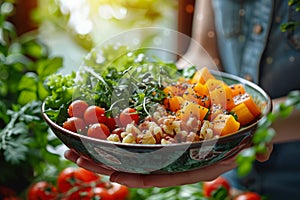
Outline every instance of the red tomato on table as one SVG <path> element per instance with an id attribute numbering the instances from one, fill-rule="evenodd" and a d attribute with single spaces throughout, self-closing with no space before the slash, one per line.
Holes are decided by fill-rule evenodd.
<path id="1" fill-rule="evenodd" d="M 27 199 L 30 200 L 46 200 L 55 199 L 58 197 L 58 193 L 56 187 L 50 183 L 46 181 L 39 181 L 41 182 L 37 182 L 32 185 L 31 186 L 28 191 L 27 195 Z"/>
<path id="2" fill-rule="evenodd" d="M 84 199 L 88 198 L 88 194 L 90 190 L 97 182 L 98 185 L 101 181 L 101 176 L 97 175 L 97 174 L 82 168 L 67 167 L 58 174 L 57 181 L 58 191 L 60 192 L 63 197 L 63 200 Z"/>
<path id="3" fill-rule="evenodd" d="M 212 193 L 217 190 L 221 187 L 224 187 L 229 193 L 229 191 L 231 187 L 229 183 L 225 178 L 220 176 L 215 179 L 211 181 L 209 181 L 203 182 L 203 191 L 205 196 L 208 197 L 212 197 Z"/>
<path id="4" fill-rule="evenodd" d="M 66 168 L 60 172 L 57 178 L 57 184 L 59 192 L 66 192 L 75 186 L 81 185 L 83 183 L 88 183 L 93 181 L 97 181 L 101 177 L 96 174 L 87 170 L 80 168 L 66 167 L 68 168 Z"/>
<path id="5" fill-rule="evenodd" d="M 86 198 L 82 198 L 82 200 L 89 200 L 93 199 L 106 200 L 116 200 L 113 195 L 110 194 L 106 188 L 100 187 L 93 187 L 95 188 L 90 188 L 89 192 L 88 193 Z"/>
<path id="6" fill-rule="evenodd" d="M 262 199 L 260 195 L 254 192 L 252 192 L 248 191 L 250 192 L 245 192 L 241 194 L 240 194 L 233 199 L 235 200 L 260 200 Z"/>
<path id="7" fill-rule="evenodd" d="M 108 190 L 108 193 L 112 195 L 114 200 L 124 200 L 128 197 L 129 193 L 129 188 L 127 186 L 116 183 L 111 182 L 106 186 Z"/>

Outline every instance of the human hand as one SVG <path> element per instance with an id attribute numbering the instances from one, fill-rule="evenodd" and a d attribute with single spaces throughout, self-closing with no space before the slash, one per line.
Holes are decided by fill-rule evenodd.
<path id="1" fill-rule="evenodd" d="M 190 171 L 173 174 L 145 174 L 147 175 L 121 172 L 118 172 L 104 165 L 101 165 L 93 161 L 80 156 L 76 152 L 72 150 L 67 150 L 65 153 L 65 158 L 75 163 L 79 166 L 86 169 L 100 174 L 110 176 L 110 181 L 119 183 L 127 186 L 133 188 L 138 188 L 161 187 L 168 187 L 189 184 L 196 183 L 196 182 L 213 180 L 223 173 L 232 169 L 236 167 L 235 156 L 228 159 L 207 167 Z"/>
<path id="2" fill-rule="evenodd" d="M 181 185 L 190 184 L 202 181 L 208 181 L 212 180 L 216 178 L 220 175 L 230 170 L 235 168 L 237 166 L 235 161 L 236 157 L 232 157 L 226 160 L 217 163 L 213 165 L 190 171 L 173 174 L 145 174 L 147 175 L 121 172 L 116 171 L 106 166 L 85 158 L 81 156 L 72 150 L 68 150 L 64 153 L 65 158 L 75 163 L 79 166 L 86 169 L 100 174 L 110 176 L 110 181 L 115 182 L 134 188 L 164 187 L 178 186 Z M 256 156 L 256 159 L 261 162 L 267 161 L 269 158 L 273 149 L 273 144 L 269 143 L 271 144 L 267 144 L 266 152 Z"/>

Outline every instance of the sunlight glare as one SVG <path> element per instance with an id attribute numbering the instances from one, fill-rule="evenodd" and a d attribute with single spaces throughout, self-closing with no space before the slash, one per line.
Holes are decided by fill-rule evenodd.
<path id="1" fill-rule="evenodd" d="M 113 19 L 111 18 L 120 19 L 118 20 L 123 19 L 126 17 L 127 13 L 127 9 L 124 7 L 118 6 L 114 6 L 114 7 L 110 5 L 106 4 L 107 5 L 103 5 L 99 6 L 98 10 L 99 16 L 103 18 L 104 19 Z"/>

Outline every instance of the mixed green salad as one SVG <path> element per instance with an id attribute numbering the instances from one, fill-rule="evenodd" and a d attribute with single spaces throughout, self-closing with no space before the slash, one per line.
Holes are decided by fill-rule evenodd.
<path id="1" fill-rule="evenodd" d="M 100 63 L 95 63 L 96 57 L 100 55 L 91 53 L 91 57 L 85 60 L 86 65 L 81 67 L 79 73 L 74 73 L 64 76 L 57 74 L 51 75 L 46 83 L 46 87 L 51 91 L 51 95 L 45 101 L 47 115 L 54 121 L 61 125 L 67 117 L 66 111 L 72 100 L 80 98 L 92 104 L 102 107 L 107 111 L 105 115 L 113 115 L 127 107 L 133 107 L 143 119 L 147 116 L 147 112 L 155 104 L 161 102 L 165 95 L 163 91 L 165 84 L 172 82 L 172 80 L 177 78 L 183 73 L 186 75 L 193 74 L 192 72 L 184 71 L 179 73 L 174 62 L 165 62 L 161 61 L 156 58 L 149 58 L 143 50 L 135 51 L 129 51 L 127 46 L 120 46 L 117 48 L 112 46 L 108 46 L 103 49 L 103 57 L 107 58 Z M 110 55 L 120 55 L 116 60 Z M 197 70 L 191 67 L 190 71 Z M 106 55 L 107 51 L 111 54 Z"/>
<path id="2" fill-rule="evenodd" d="M 146 53 L 141 50 L 132 52 L 125 46 L 107 46 L 99 52 L 92 52 L 86 57 L 85 64 L 78 74 L 74 73 L 64 76 L 57 74 L 50 75 L 46 82 L 46 86 L 50 93 L 49 97 L 45 100 L 46 106 L 46 112 L 51 119 L 60 125 L 64 123 L 68 117 L 68 107 L 75 98 L 83 97 L 87 101 L 100 106 L 109 111 L 105 113 L 112 116 L 120 111 L 121 109 L 129 106 L 134 107 L 141 117 L 145 117 L 149 114 L 147 112 L 155 104 L 161 101 L 165 96 L 163 89 L 164 83 L 170 83 L 180 77 L 191 77 L 195 74 L 196 68 L 194 67 L 187 68 L 181 72 L 177 70 L 174 62 L 165 62 L 153 57 L 149 58 Z M 299 91 L 294 91 L 289 94 L 287 101 L 283 103 L 260 124 L 253 141 L 253 147 L 241 154 L 238 158 L 239 167 L 238 168 L 241 175 L 247 174 L 251 169 L 252 163 L 255 159 L 256 153 L 265 151 L 265 144 L 269 142 L 276 133 L 270 126 L 277 118 L 289 116 L 293 109 L 299 107 Z M 157 76 L 151 76 L 147 74 L 154 74 Z M 153 95 L 153 90 L 155 90 L 155 95 Z"/>
<path id="3" fill-rule="evenodd" d="M 178 72 L 175 62 L 162 62 L 142 49 L 135 51 L 128 50 L 119 56 L 114 54 L 117 58 L 105 66 L 106 57 L 101 54 L 101 50 L 97 52 L 96 57 L 90 56 L 78 73 L 63 77 L 52 75 L 47 83 L 52 94 L 45 101 L 45 111 L 54 122 L 66 129 L 92 137 L 116 142 L 144 144 L 165 144 L 187 142 L 194 142 L 221 137 L 230 134 L 237 133 L 240 128 L 256 121 L 261 115 L 261 109 L 244 85 L 236 82 L 226 83 L 212 74 L 206 66 L 198 69 L 194 66 L 188 67 Z M 127 50 L 124 46 L 117 47 L 106 47 L 110 50 Z M 102 62 L 94 63 L 99 59 L 102 58 Z"/>

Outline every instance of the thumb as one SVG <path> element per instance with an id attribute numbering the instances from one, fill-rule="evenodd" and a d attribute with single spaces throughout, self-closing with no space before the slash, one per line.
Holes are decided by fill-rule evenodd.
<path id="1" fill-rule="evenodd" d="M 269 159 L 273 149 L 273 144 L 270 143 L 266 145 L 266 151 L 262 153 L 257 154 L 256 156 L 256 160 L 260 162 L 264 162 L 268 160 Z"/>

